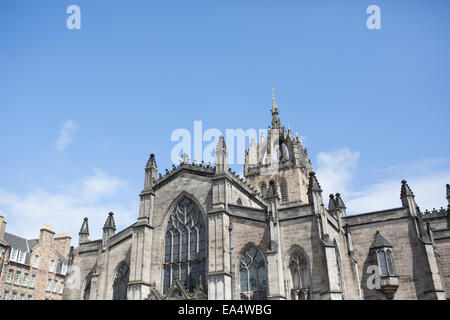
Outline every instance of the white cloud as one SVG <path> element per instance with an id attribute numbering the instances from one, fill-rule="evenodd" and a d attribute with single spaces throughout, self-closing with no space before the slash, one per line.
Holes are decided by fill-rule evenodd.
<path id="1" fill-rule="evenodd" d="M 74 138 L 76 132 L 78 131 L 79 127 L 74 121 L 70 120 L 64 123 L 59 133 L 59 136 L 56 142 L 55 141 L 55 146 L 56 150 L 60 151 L 64 151 L 72 142 Z"/>
<path id="2" fill-rule="evenodd" d="M 333 152 L 320 152 L 317 157 L 318 163 L 317 176 L 323 191 L 324 204 L 328 205 L 328 194 L 340 192 L 347 207 L 347 214 L 361 213 L 393 208 L 401 206 L 400 194 L 401 180 L 406 178 L 415 196 L 416 201 L 421 210 L 436 208 L 446 206 L 445 185 L 450 182 L 450 161 L 443 159 L 421 159 L 413 162 L 400 164 L 377 170 L 388 178 L 360 188 L 355 187 L 352 182 L 357 170 L 359 159 L 359 152 L 344 148 Z"/>
<path id="3" fill-rule="evenodd" d="M 348 194 L 350 191 L 352 179 L 356 171 L 360 155 L 359 151 L 352 151 L 346 148 L 344 148 L 339 150 L 326 153 L 327 152 L 320 152 L 317 157 L 318 162 L 317 177 L 323 191 L 323 196 L 327 198 L 329 194 L 339 192 L 343 194 Z"/>
<path id="4" fill-rule="evenodd" d="M 401 207 L 400 193 L 401 183 L 400 179 L 395 180 L 391 179 L 375 184 L 371 185 L 352 196 L 346 203 L 349 213 L 359 213 L 375 211 L 397 207 Z M 450 182 L 450 170 L 449 172 L 435 173 L 430 175 L 416 176 L 409 177 L 408 184 L 411 188 L 415 196 L 415 200 L 421 211 L 430 210 L 434 208 L 446 207 L 445 185 Z"/>
<path id="5" fill-rule="evenodd" d="M 72 238 L 72 244 L 76 244 L 78 240 L 78 233 L 84 217 L 88 217 L 91 235 L 91 239 L 97 239 L 101 237 L 102 228 L 109 211 L 115 212 L 116 227 L 125 227 L 133 223 L 138 214 L 137 203 L 132 202 L 123 204 L 118 201 L 118 196 L 126 190 L 126 183 L 118 178 L 110 176 L 100 170 L 96 170 L 93 175 L 72 183 L 56 192 L 52 192 L 42 189 L 36 189 L 23 195 L 0 190 L 0 211 L 7 222 L 7 231 L 28 238 L 38 238 L 40 228 L 45 224 L 51 224 L 57 233 L 69 233 Z"/>

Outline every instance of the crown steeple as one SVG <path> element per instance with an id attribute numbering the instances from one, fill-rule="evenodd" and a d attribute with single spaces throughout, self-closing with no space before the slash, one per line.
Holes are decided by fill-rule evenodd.
<path id="1" fill-rule="evenodd" d="M 272 127 L 273 129 L 277 128 L 278 129 L 281 127 L 280 120 L 278 116 L 279 112 L 277 107 L 275 95 L 275 88 L 272 88 L 273 95 L 272 100 L 273 100 L 272 105 L 271 114 L 272 112 Z"/>

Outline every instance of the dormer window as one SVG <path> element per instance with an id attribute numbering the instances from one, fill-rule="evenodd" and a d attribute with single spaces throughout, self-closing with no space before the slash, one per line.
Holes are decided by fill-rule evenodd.
<path id="1" fill-rule="evenodd" d="M 380 269 L 380 275 L 383 276 L 395 276 L 395 270 L 393 260 L 392 250 L 389 248 L 381 248 L 381 249 L 376 250 L 377 254 L 378 265 Z"/>
<path id="2" fill-rule="evenodd" d="M 376 256 L 374 258 L 377 264 L 379 269 L 380 281 L 380 291 L 384 294 L 391 300 L 393 298 L 397 290 L 399 284 L 398 279 L 396 275 L 394 263 L 393 252 L 393 248 L 391 244 L 377 231 L 375 235 L 375 239 L 370 247 L 370 251 Z"/>

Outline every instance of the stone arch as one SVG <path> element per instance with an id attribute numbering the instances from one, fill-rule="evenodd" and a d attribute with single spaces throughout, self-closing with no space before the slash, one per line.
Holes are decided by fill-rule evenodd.
<path id="1" fill-rule="evenodd" d="M 278 195 L 277 184 L 275 180 L 273 179 L 269 181 L 268 194 L 271 195 Z"/>
<path id="2" fill-rule="evenodd" d="M 281 177 L 279 180 L 280 191 L 281 195 L 281 200 L 283 203 L 287 203 L 288 201 L 288 188 L 287 181 L 285 177 Z"/>
<path id="3" fill-rule="evenodd" d="M 162 281 L 163 293 L 166 293 L 174 281 L 178 278 L 186 287 L 188 292 L 192 292 L 201 283 L 205 288 L 207 283 L 205 283 L 207 267 L 207 219 L 198 201 L 191 195 L 183 191 L 173 202 L 168 211 L 165 221 L 165 231 L 163 239 L 162 270 Z"/>
<path id="4" fill-rule="evenodd" d="M 308 256 L 304 250 L 304 249 L 297 245 L 293 245 L 288 251 L 286 257 L 285 264 L 288 270 L 287 271 L 288 276 L 287 278 L 290 291 L 287 293 L 290 294 L 290 299 L 295 300 L 309 300 L 310 298 L 311 285 L 310 262 Z"/>
<path id="5" fill-rule="evenodd" d="M 83 295 L 82 299 L 85 300 L 90 300 L 90 294 L 91 290 L 92 278 L 93 273 L 91 271 L 85 278 L 83 288 Z"/>
<path id="6" fill-rule="evenodd" d="M 267 299 L 267 289 L 268 285 L 267 280 L 268 276 L 267 271 L 267 262 L 264 254 L 254 243 L 248 243 L 243 249 L 239 255 L 240 259 L 239 275 L 240 283 L 240 296 L 241 300 L 262 300 Z"/>
<path id="7" fill-rule="evenodd" d="M 115 300 L 127 300 L 127 288 L 129 280 L 130 271 L 129 266 L 126 262 L 122 261 L 116 268 L 116 271 L 114 277 L 114 281 L 112 286 L 113 290 L 113 294 L 112 299 Z"/>
<path id="8" fill-rule="evenodd" d="M 260 190 L 261 194 L 263 197 L 267 196 L 267 193 L 268 191 L 266 183 L 263 181 L 261 182 L 260 183 Z"/>
<path id="9" fill-rule="evenodd" d="M 333 242 L 333 243 L 335 247 L 336 261 L 337 272 L 338 278 L 338 283 L 339 287 L 342 292 L 342 298 L 345 299 L 344 280 L 343 268 L 342 261 L 338 244 L 337 243 L 336 238 Z"/>

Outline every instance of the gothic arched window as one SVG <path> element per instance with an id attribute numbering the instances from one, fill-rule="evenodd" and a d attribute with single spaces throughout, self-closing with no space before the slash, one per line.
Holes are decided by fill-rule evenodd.
<path id="1" fill-rule="evenodd" d="M 116 273 L 113 286 L 113 300 L 127 300 L 127 287 L 129 279 L 129 268 L 127 264 L 126 263 L 122 263 L 122 264 Z"/>
<path id="2" fill-rule="evenodd" d="M 164 271 L 164 281 L 163 292 L 166 292 L 175 279 L 179 279 L 191 293 L 201 280 L 204 287 L 206 276 L 206 233 L 203 215 L 199 207 L 191 200 L 187 197 L 183 197 L 177 204 L 170 214 L 166 231 L 165 238 Z"/>
<path id="3" fill-rule="evenodd" d="M 236 202 L 236 204 L 242 206 L 242 201 L 239 197 Z"/>
<path id="4" fill-rule="evenodd" d="M 90 300 L 90 296 L 91 282 L 91 275 L 88 275 L 86 278 L 86 282 L 84 291 L 83 300 Z"/>
<path id="5" fill-rule="evenodd" d="M 267 299 L 267 271 L 265 261 L 260 251 L 253 245 L 247 247 L 241 256 L 240 267 L 240 282 L 241 300 L 262 300 Z"/>
<path id="6" fill-rule="evenodd" d="M 335 247 L 336 263 L 338 279 L 338 283 L 339 287 L 342 292 L 342 296 L 344 300 L 345 297 L 344 292 L 343 280 L 342 267 L 340 255 L 339 250 L 335 240 Z"/>
<path id="7" fill-rule="evenodd" d="M 274 180 L 270 180 L 272 181 L 269 181 L 269 187 L 268 194 L 269 196 L 273 196 L 278 195 L 276 182 Z"/>
<path id="8" fill-rule="evenodd" d="M 285 178 L 281 178 L 280 181 L 280 187 L 282 202 L 284 203 L 288 202 L 288 191 L 287 182 Z"/>
<path id="9" fill-rule="evenodd" d="M 261 182 L 260 186 L 261 194 L 261 195 L 265 197 L 266 195 L 267 197 L 267 186 L 265 182 Z"/>
<path id="10" fill-rule="evenodd" d="M 305 257 L 299 248 L 296 248 L 292 254 L 289 259 L 289 267 L 292 280 L 291 298 L 294 300 L 309 300 L 309 275 L 307 266 L 307 262 Z"/>

